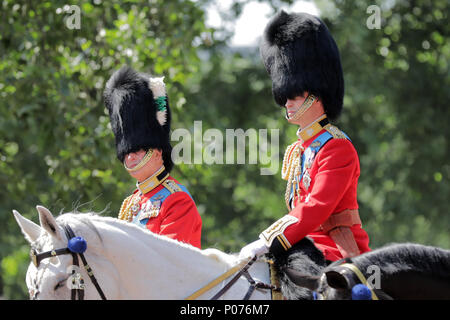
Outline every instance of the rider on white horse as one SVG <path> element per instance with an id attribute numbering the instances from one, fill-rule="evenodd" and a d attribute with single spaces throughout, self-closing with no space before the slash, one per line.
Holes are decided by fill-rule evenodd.
<path id="1" fill-rule="evenodd" d="M 14 209 L 14 216 L 32 249 L 32 260 L 27 271 L 26 282 L 32 299 L 70 299 L 74 287 L 80 290 L 81 286 L 74 286 L 72 280 L 84 279 L 83 290 L 83 299 L 97 299 L 101 297 L 93 282 L 90 274 L 95 276 L 96 281 L 107 299 L 185 299 L 204 286 L 240 264 L 236 256 L 227 254 L 216 249 L 201 250 L 193 246 L 151 232 L 132 223 L 109 217 L 104 217 L 93 214 L 76 214 L 68 213 L 59 216 L 55 219 L 49 210 L 38 205 L 40 226 L 22 216 Z M 82 253 L 89 264 L 89 272 L 82 266 L 74 266 L 71 256 L 67 249 L 74 250 L 70 245 L 70 240 L 65 231 L 69 227 L 73 231 L 76 240 L 84 243 Z M 249 290 L 249 281 L 243 276 L 221 296 L 221 299 L 242 299 Z M 266 262 L 255 262 L 249 272 L 250 276 L 256 281 L 270 283 L 268 266 Z M 228 279 L 224 278 L 214 286 L 197 295 L 197 299 L 209 299 L 218 293 L 226 284 Z M 271 299 L 270 290 L 254 290 L 251 299 Z"/>
<path id="2" fill-rule="evenodd" d="M 137 180 L 136 189 L 133 193 L 123 201 L 119 214 L 119 219 L 125 220 L 154 232 L 200 248 L 201 244 L 201 230 L 202 222 L 193 199 L 186 187 L 181 184 L 168 174 L 173 166 L 169 136 L 171 116 L 163 78 L 156 78 L 149 75 L 137 72 L 128 67 L 124 67 L 114 73 L 107 83 L 104 94 L 105 104 L 110 116 L 111 124 L 115 137 L 117 156 L 130 175 Z"/>

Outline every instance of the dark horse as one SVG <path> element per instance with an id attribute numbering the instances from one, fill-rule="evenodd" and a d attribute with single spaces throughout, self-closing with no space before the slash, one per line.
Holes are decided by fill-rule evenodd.
<path id="1" fill-rule="evenodd" d="M 291 248 L 293 252 L 285 257 L 274 257 L 278 268 L 283 295 L 289 299 L 304 299 L 313 298 L 313 290 L 321 297 L 327 299 L 352 299 L 352 287 L 361 282 L 356 274 L 342 267 L 342 263 L 351 263 L 359 269 L 367 280 L 378 278 L 373 290 L 379 299 L 450 299 L 450 251 L 434 247 L 408 243 L 402 244 L 391 244 L 350 259 L 344 259 L 327 265 L 321 254 L 307 238 Z"/>
<path id="2" fill-rule="evenodd" d="M 308 238 L 304 238 L 292 247 L 284 254 L 270 257 L 274 260 L 274 265 L 279 278 L 281 288 L 281 292 L 286 299 L 291 300 L 313 300 L 313 292 L 310 285 L 304 285 L 308 282 L 314 281 L 327 265 L 327 263 L 321 251 L 315 247 L 313 241 Z M 292 278 L 292 272 L 299 274 L 300 278 Z M 301 278 L 301 283 L 297 280 Z"/>

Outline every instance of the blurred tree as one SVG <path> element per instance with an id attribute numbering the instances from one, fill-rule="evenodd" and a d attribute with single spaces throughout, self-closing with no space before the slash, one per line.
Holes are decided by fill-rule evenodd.
<path id="1" fill-rule="evenodd" d="M 449 112 L 450 92 L 448 88 L 450 81 L 449 65 L 450 57 L 450 27 L 448 23 L 449 1 L 375 1 L 381 13 L 381 29 L 368 29 L 366 23 L 371 14 L 366 10 L 374 1 L 340 1 L 331 2 L 317 1 L 341 51 L 346 84 L 345 110 L 340 121 L 352 138 L 359 152 L 361 165 L 359 196 L 362 216 L 371 238 L 373 248 L 389 242 L 411 242 L 450 247 L 450 216 L 448 212 L 450 188 L 449 179 L 450 174 L 449 153 Z"/>
<path id="2" fill-rule="evenodd" d="M 133 182 L 115 158 L 114 143 L 107 114 L 103 105 L 102 94 L 105 83 L 113 71 L 126 63 L 139 70 L 166 75 L 170 84 L 170 101 L 175 105 L 184 97 L 183 88 L 190 76 L 198 71 L 200 61 L 197 55 L 198 49 L 212 42 L 213 31 L 204 26 L 204 11 L 196 2 L 152 0 L 149 4 L 141 1 L 73 1 L 81 9 L 80 29 L 70 29 L 68 20 L 73 13 L 65 1 L 6 1 L 0 3 L 0 97 L 0 181 L 5 188 L 0 197 L 0 244 L 1 274 L 4 285 L 0 289 L 7 298 L 25 298 L 24 276 L 27 263 L 26 255 L 16 252 L 26 252 L 27 247 L 11 214 L 11 209 L 16 209 L 36 221 L 35 205 L 43 204 L 55 212 L 75 209 L 100 211 L 111 206 L 107 214 L 115 215 L 125 195 L 132 191 Z"/>
<path id="3" fill-rule="evenodd" d="M 4 0 L 0 5 L 0 181 L 5 188 L 0 197 L 0 294 L 8 298 L 26 298 L 25 274 L 28 263 L 27 246 L 10 212 L 14 208 L 36 222 L 35 204 L 44 204 L 56 214 L 76 209 L 101 211 L 114 217 L 124 197 L 132 191 L 134 183 L 116 159 L 113 137 L 102 99 L 103 88 L 111 73 L 124 64 L 158 75 L 165 75 L 173 114 L 173 129 L 187 128 L 193 137 L 194 121 L 202 121 L 203 133 L 213 127 L 225 135 L 226 129 L 279 129 L 279 159 L 280 166 L 285 147 L 295 139 L 296 128 L 287 124 L 271 96 L 271 83 L 262 65 L 257 48 L 230 48 L 225 44 L 231 34 L 204 27 L 205 7 L 214 1 L 151 0 L 145 4 L 140 1 L 74 1 L 81 9 L 80 29 L 67 29 L 67 20 L 71 13 L 63 1 L 18 1 Z M 382 13 L 381 29 L 367 29 L 367 7 L 375 1 L 318 1 L 317 4 L 341 51 L 346 83 L 344 113 L 338 124 L 352 139 L 360 155 L 361 173 L 359 192 L 360 211 L 374 248 L 391 241 L 402 242 L 408 241 L 450 247 L 450 218 L 447 212 L 449 190 L 448 137 L 449 67 L 450 49 L 447 1 L 377 1 Z M 189 188 L 202 215 L 203 223 L 202 247 L 214 246 L 225 251 L 237 251 L 246 243 L 255 239 L 261 231 L 287 212 L 283 199 L 285 183 L 279 176 L 280 167 L 275 175 L 260 175 L 261 164 L 258 157 L 258 164 L 178 164 L 172 174 Z M 231 11 L 225 15 L 232 22 L 240 13 L 247 0 L 234 0 Z M 266 0 L 275 9 L 286 1 Z M 204 140 L 203 152 L 210 144 Z"/>
<path id="4" fill-rule="evenodd" d="M 449 65 L 450 57 L 448 15 L 448 1 L 383 2 L 379 4 L 382 19 L 380 29 L 369 29 L 366 22 L 370 15 L 366 10 L 373 2 L 360 2 L 355 6 L 352 1 L 316 1 L 341 51 L 346 85 L 344 112 L 337 124 L 350 135 L 359 153 L 362 171 L 359 184 L 359 201 L 364 224 L 370 235 L 372 249 L 390 242 L 414 242 L 450 248 L 450 217 L 447 212 L 449 190 L 448 129 L 445 124 L 449 117 L 449 110 L 445 107 L 449 100 Z M 295 128 L 286 124 L 270 96 L 270 82 L 259 58 L 257 48 L 234 50 L 219 48 L 220 52 L 211 55 L 210 59 L 202 64 L 194 89 L 188 96 L 190 112 L 184 120 L 192 124 L 193 120 L 200 119 L 223 131 L 227 128 L 280 128 L 280 161 L 286 146 L 296 139 Z M 278 176 L 261 176 L 256 166 L 229 166 L 217 165 L 210 168 L 211 179 L 203 175 L 198 181 L 207 182 L 197 197 L 205 211 L 204 241 L 234 252 L 240 249 L 239 242 L 255 240 L 260 231 L 285 213 L 283 198 L 285 184 Z M 183 169 L 186 174 L 202 174 L 201 166 Z"/>
<path id="5" fill-rule="evenodd" d="M 243 49 L 239 52 L 230 52 L 223 48 L 202 64 L 201 71 L 197 77 L 198 85 L 192 86 L 187 96 L 188 102 L 185 109 L 189 111 L 179 123 L 186 128 L 196 120 L 203 120 L 203 133 L 209 128 L 219 129 L 223 136 L 224 164 L 227 154 L 225 137 L 227 129 L 254 130 L 258 135 L 261 129 L 267 129 L 267 140 L 269 150 L 274 141 L 275 155 L 268 151 L 268 156 L 274 157 L 270 163 L 275 169 L 274 175 L 261 175 L 261 169 L 270 166 L 263 164 L 259 155 L 256 164 L 250 164 L 248 160 L 250 155 L 249 140 L 245 140 L 246 146 L 245 152 L 246 164 L 237 164 L 237 159 L 231 164 L 196 165 L 192 166 L 180 165 L 179 168 L 186 177 L 186 182 L 198 181 L 195 190 L 196 201 L 201 204 L 204 213 L 203 240 L 207 245 L 217 246 L 224 250 L 237 251 L 245 243 L 253 239 L 277 217 L 287 213 L 283 197 L 285 186 L 279 176 L 284 149 L 288 142 L 295 134 L 296 128 L 287 128 L 281 109 L 274 104 L 271 93 L 271 83 L 259 59 L 258 49 L 254 48 Z M 262 146 L 264 139 L 258 139 L 258 151 Z M 278 134 L 281 140 L 277 141 Z M 286 134 L 286 130 L 292 134 Z"/>

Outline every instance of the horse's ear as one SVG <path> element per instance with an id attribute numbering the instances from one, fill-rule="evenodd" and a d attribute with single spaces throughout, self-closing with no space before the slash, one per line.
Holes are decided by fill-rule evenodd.
<path id="1" fill-rule="evenodd" d="M 304 274 L 294 269 L 290 268 L 283 268 L 282 271 L 284 271 L 287 276 L 292 282 L 301 287 L 307 288 L 308 289 L 312 291 L 316 290 L 318 286 L 320 278 L 316 276 L 312 276 L 310 275 Z"/>
<path id="2" fill-rule="evenodd" d="M 40 235 L 42 230 L 39 226 L 30 220 L 22 216 L 18 211 L 14 210 L 13 209 L 13 214 L 21 230 L 24 235 L 26 240 L 30 243 L 34 242 Z"/>
<path id="3" fill-rule="evenodd" d="M 335 289 L 350 289 L 350 285 L 348 280 L 346 276 L 338 272 L 339 271 L 330 270 L 325 273 L 327 282 L 327 284 L 331 287 Z"/>
<path id="4" fill-rule="evenodd" d="M 57 223 L 51 212 L 46 208 L 38 205 L 36 208 L 39 213 L 40 224 L 42 228 L 46 231 L 52 236 L 60 240 L 62 240 L 63 239 L 62 234 L 62 229 Z"/>

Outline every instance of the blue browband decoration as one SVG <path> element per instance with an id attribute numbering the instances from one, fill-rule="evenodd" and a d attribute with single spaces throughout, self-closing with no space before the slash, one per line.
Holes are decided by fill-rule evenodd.
<path id="1" fill-rule="evenodd" d="M 77 236 L 79 237 L 74 237 L 69 240 L 68 244 L 68 248 L 71 252 L 76 253 L 83 253 L 86 251 L 87 247 L 87 243 L 85 239 L 81 237 Z"/>
<path id="2" fill-rule="evenodd" d="M 352 289 L 352 300 L 372 300 L 372 295 L 371 291 L 366 285 L 362 284 L 356 284 Z"/>

